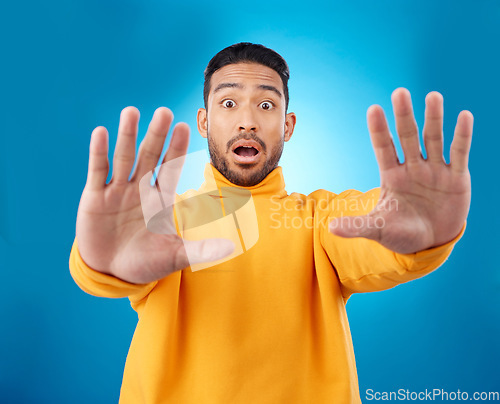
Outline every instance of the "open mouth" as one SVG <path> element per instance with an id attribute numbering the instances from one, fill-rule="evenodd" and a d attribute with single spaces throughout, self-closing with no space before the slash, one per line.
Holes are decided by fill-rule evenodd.
<path id="1" fill-rule="evenodd" d="M 237 163 L 244 164 L 255 164 L 260 158 L 261 154 L 261 145 L 253 140 L 248 140 L 242 139 L 234 144 L 232 148 L 233 155 L 234 159 Z"/>
<path id="2" fill-rule="evenodd" d="M 252 146 L 238 146 L 234 151 L 234 153 L 240 156 L 247 157 L 251 157 L 256 155 L 260 152 L 257 149 Z"/>

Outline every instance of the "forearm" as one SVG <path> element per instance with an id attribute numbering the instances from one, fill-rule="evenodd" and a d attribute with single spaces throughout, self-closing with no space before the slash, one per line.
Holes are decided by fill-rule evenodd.
<path id="1" fill-rule="evenodd" d="M 69 264 L 70 272 L 76 284 L 85 292 L 95 296 L 117 298 L 130 296 L 145 290 L 154 287 L 155 282 L 147 284 L 135 284 L 124 280 L 109 273 L 104 273 L 89 267 L 82 258 L 79 251 L 77 240 L 75 239 L 70 255 L 70 259 Z"/>
<path id="2" fill-rule="evenodd" d="M 411 254 L 399 254 L 389 250 L 374 241 L 360 238 L 350 239 L 335 238 L 338 240 L 329 240 L 332 244 L 327 250 L 331 260 L 336 269 L 340 281 L 344 296 L 347 297 L 353 293 L 378 291 L 388 289 L 400 284 L 419 278 L 433 271 L 443 264 L 451 253 L 456 243 L 462 236 L 465 229 L 465 224 L 458 236 L 446 244 Z"/>

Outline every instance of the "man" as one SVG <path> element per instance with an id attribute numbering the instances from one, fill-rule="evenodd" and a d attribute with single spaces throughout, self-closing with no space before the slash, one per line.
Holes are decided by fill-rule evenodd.
<path id="1" fill-rule="evenodd" d="M 159 234 L 148 231 L 140 204 L 139 181 L 156 166 L 173 116 L 165 107 L 156 111 L 140 148 L 134 172 L 138 111 L 130 106 L 122 111 L 111 179 L 108 185 L 107 131 L 99 126 L 92 134 L 87 182 L 79 207 L 75 240 L 70 259 L 71 272 L 76 282 L 88 293 L 109 297 L 128 297 L 139 318 L 125 367 L 120 403 L 278 403 L 360 403 L 352 343 L 344 305 L 352 293 L 381 290 L 423 276 L 443 263 L 463 233 L 470 202 L 470 177 L 467 165 L 472 133 L 473 116 L 465 110 L 458 117 L 448 165 L 443 158 L 443 99 L 435 91 L 426 97 L 424 140 L 428 159 L 422 158 L 409 92 L 403 88 L 395 91 L 392 98 L 397 129 L 405 156 L 404 165 L 398 161 L 382 108 L 372 105 L 367 112 L 368 126 L 380 170 L 381 187 L 368 192 L 347 191 L 338 195 L 320 189 L 307 196 L 285 192 L 282 170 L 278 165 L 284 142 L 291 139 L 296 121 L 295 113 L 288 112 L 288 67 L 279 54 L 260 45 L 241 43 L 222 50 L 210 61 L 205 72 L 204 107 L 197 112 L 198 131 L 209 141 L 210 163 L 205 170 L 206 183 L 213 176 L 217 189 L 236 187 L 250 191 L 257 216 L 259 237 L 257 243 L 242 254 L 234 255 L 235 243 L 218 238 L 186 242 L 177 234 Z M 164 162 L 171 161 L 186 154 L 189 132 L 187 124 L 176 124 Z M 190 271 L 190 264 L 215 261 L 209 270 Z M 297 225 L 286 225 L 285 218 Z"/>

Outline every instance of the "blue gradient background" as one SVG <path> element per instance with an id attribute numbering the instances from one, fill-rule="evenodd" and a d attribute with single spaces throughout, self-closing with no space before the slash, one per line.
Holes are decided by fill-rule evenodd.
<path id="1" fill-rule="evenodd" d="M 117 403 L 124 363 L 137 318 L 126 299 L 114 300 L 92 297 L 79 290 L 69 275 L 68 262 L 79 198 L 85 182 L 90 132 L 97 125 L 107 126 L 114 146 L 120 109 L 135 104 L 142 113 L 141 138 L 156 106 L 172 107 L 178 121 L 186 121 L 192 126 L 191 152 L 205 148 L 205 141 L 196 133 L 195 112 L 202 104 L 203 71 L 210 58 L 223 47 L 242 40 L 262 43 L 280 52 L 291 66 L 290 109 L 298 115 L 296 130 L 281 159 L 288 191 L 308 193 L 321 187 L 338 193 L 347 188 L 366 190 L 379 185 L 378 170 L 367 132 L 365 114 L 369 104 L 378 103 L 384 107 L 394 130 L 389 94 L 397 87 L 406 86 L 412 93 L 417 120 L 422 128 L 425 93 L 438 89 L 445 97 L 445 143 L 448 150 L 458 112 L 467 108 L 475 114 L 475 130 L 470 166 L 473 182 L 473 198 L 467 231 L 444 267 L 422 279 L 385 292 L 354 296 L 347 305 L 353 337 L 362 398 L 366 389 L 385 391 L 403 388 L 412 391 L 437 388 L 452 391 L 499 391 L 500 273 L 496 253 L 498 246 L 498 150 L 500 145 L 498 125 L 500 6 L 499 1 L 416 1 L 288 2 L 233 3 L 214 1 L 185 4 L 156 1 L 81 1 L 25 2 L 3 4 L 0 14 L 1 51 L 0 268 L 3 287 L 0 330 L 0 403 Z"/>

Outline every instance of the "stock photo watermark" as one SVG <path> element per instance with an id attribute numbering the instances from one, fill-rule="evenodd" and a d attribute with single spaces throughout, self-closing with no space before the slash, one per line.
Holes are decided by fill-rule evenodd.
<path id="1" fill-rule="evenodd" d="M 279 229 L 281 228 L 298 230 L 303 228 L 310 229 L 327 226 L 329 222 L 335 218 L 340 219 L 344 217 L 353 217 L 350 221 L 350 227 L 356 229 L 366 229 L 375 228 L 380 229 L 385 227 L 385 219 L 381 216 L 370 217 L 362 216 L 355 216 L 360 212 L 369 212 L 375 210 L 380 212 L 387 211 L 398 211 L 398 201 L 395 199 L 376 201 L 372 199 L 333 199 L 329 200 L 325 199 L 308 199 L 304 200 L 291 198 L 283 200 L 276 196 L 271 197 L 271 209 L 270 220 L 272 229 Z M 340 212 L 334 216 L 323 215 L 320 219 L 309 213 L 321 210 L 333 213 Z M 336 224 L 342 228 L 343 222 L 339 219 Z"/>
<path id="2" fill-rule="evenodd" d="M 371 389 L 367 389 L 364 397 L 366 401 L 500 401 L 500 392 L 497 391 L 493 392 L 468 392 L 458 389 L 455 391 L 449 391 L 442 389 L 427 389 L 420 391 L 411 391 L 407 389 L 401 388 L 394 391 L 378 391 Z"/>
<path id="3" fill-rule="evenodd" d="M 142 211 L 147 229 L 154 233 L 180 237 L 183 243 L 184 253 L 189 262 L 192 272 L 209 268 L 243 254 L 254 246 L 259 238 L 259 223 L 253 197 L 251 191 L 242 187 L 224 186 L 216 182 L 213 170 L 208 163 L 206 151 L 199 151 L 168 161 L 142 177 L 139 184 Z M 327 228 L 332 220 L 351 216 L 348 222 L 351 229 L 382 229 L 385 225 L 384 215 L 357 216 L 361 213 L 391 211 L 398 211 L 398 201 L 394 199 L 386 199 L 379 201 L 374 198 L 337 198 L 329 196 L 317 199 L 309 197 L 288 195 L 285 198 L 275 195 L 270 198 L 270 222 L 264 223 L 272 229 L 311 229 L 319 227 Z M 185 176 L 188 189 L 182 193 L 177 192 L 186 170 L 190 173 L 195 166 L 199 167 L 205 163 L 204 183 L 198 188 L 192 175 Z M 207 255 L 206 241 L 210 241 L 210 254 Z M 337 219 L 336 224 L 342 227 L 345 222 Z"/>
<path id="4" fill-rule="evenodd" d="M 199 151 L 170 160 L 143 176 L 139 184 L 142 211 L 147 229 L 153 233 L 178 236 L 182 240 L 185 254 L 192 272 L 209 268 L 243 254 L 257 243 L 259 236 L 257 215 L 252 195 L 249 190 L 237 187 L 221 186 L 216 183 L 213 170 L 208 164 L 205 151 Z M 195 182 L 189 174 L 185 181 L 189 189 L 181 194 L 176 193 L 183 172 L 190 171 L 193 166 L 199 166 L 205 164 L 204 184 L 196 190 Z M 210 249 L 214 254 L 206 254 L 206 240 L 211 240 Z M 232 253 L 228 249 L 228 241 L 234 246 Z M 217 273 L 224 272 L 218 268 Z"/>

